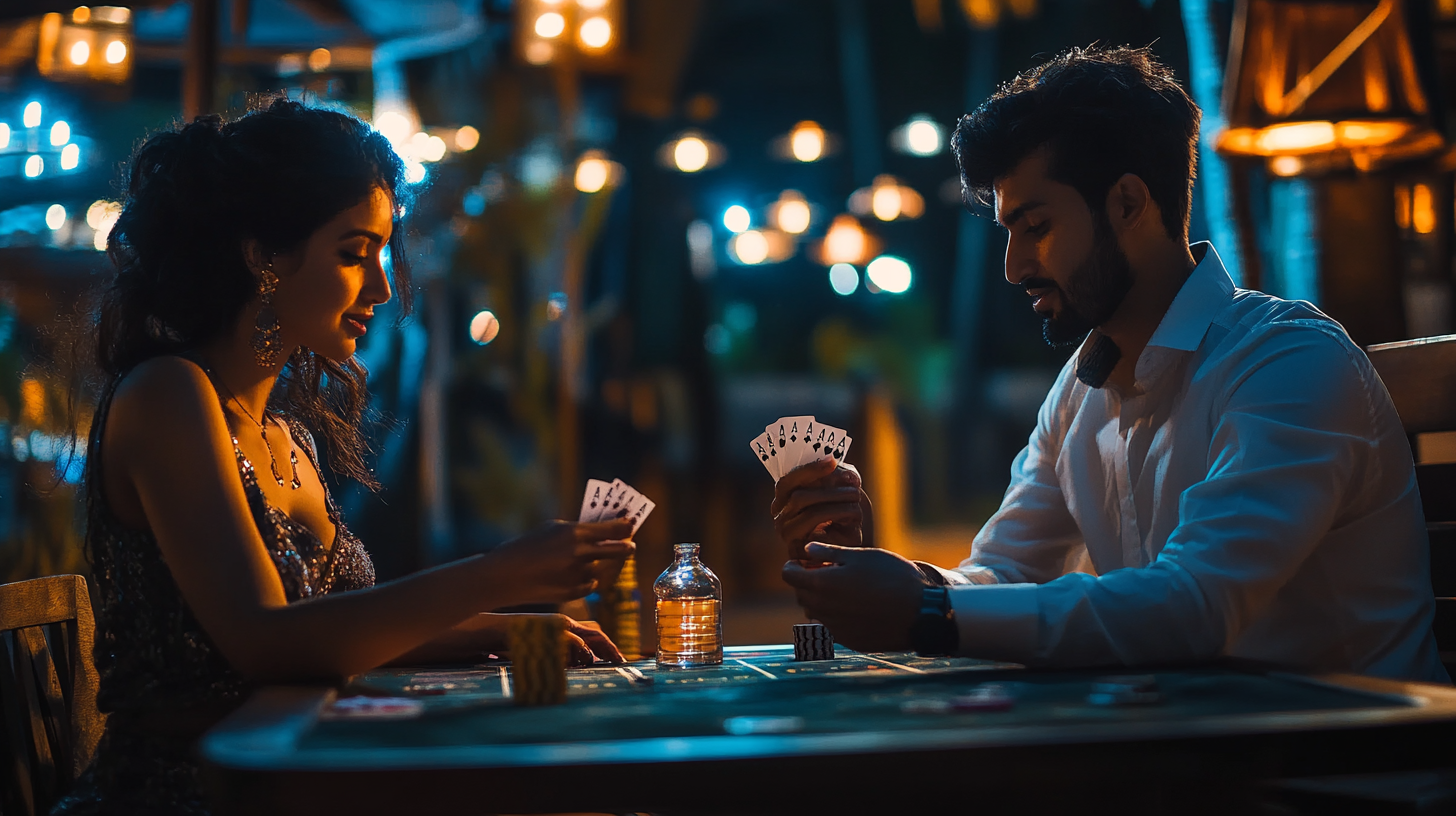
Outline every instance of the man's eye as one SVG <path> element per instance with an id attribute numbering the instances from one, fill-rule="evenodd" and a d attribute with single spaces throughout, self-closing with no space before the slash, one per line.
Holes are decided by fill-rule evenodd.
<path id="1" fill-rule="evenodd" d="M 1042 222 L 1044 223 L 1034 226 L 1029 226 L 1026 232 L 1030 235 L 1039 237 L 1046 234 L 1050 226 L 1049 222 Z"/>

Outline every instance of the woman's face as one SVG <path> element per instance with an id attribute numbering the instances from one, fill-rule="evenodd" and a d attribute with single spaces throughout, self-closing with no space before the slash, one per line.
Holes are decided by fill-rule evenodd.
<path id="1" fill-rule="evenodd" d="M 391 199 L 382 188 L 376 187 L 364 201 L 342 212 L 312 234 L 300 249 L 273 257 L 273 269 L 280 279 L 273 301 L 285 350 L 299 345 L 340 363 L 355 353 L 357 339 L 365 334 L 375 306 L 391 299 L 391 289 L 382 265 L 382 251 L 391 237 L 393 209 Z"/>

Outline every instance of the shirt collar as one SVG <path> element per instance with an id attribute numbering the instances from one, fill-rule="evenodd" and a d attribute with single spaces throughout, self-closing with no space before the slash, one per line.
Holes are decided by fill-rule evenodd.
<path id="1" fill-rule="evenodd" d="M 1196 267 L 1182 286 L 1147 345 L 1183 351 L 1193 351 L 1198 348 L 1213 321 L 1232 299 L 1236 287 L 1210 242 L 1199 242 L 1190 247 L 1192 254 L 1199 260 Z"/>

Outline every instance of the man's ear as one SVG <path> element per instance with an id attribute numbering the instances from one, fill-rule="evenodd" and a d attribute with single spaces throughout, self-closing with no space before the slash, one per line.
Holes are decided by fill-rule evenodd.
<path id="1" fill-rule="evenodd" d="M 1115 234 L 1120 234 L 1137 226 L 1153 208 L 1153 202 L 1149 191 L 1144 181 L 1137 175 L 1127 172 L 1117 180 L 1108 192 L 1105 209 L 1110 224 Z"/>

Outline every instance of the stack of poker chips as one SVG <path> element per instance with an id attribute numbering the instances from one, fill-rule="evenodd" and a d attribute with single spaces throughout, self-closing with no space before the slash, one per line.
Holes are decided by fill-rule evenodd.
<path id="1" fill-rule="evenodd" d="M 793 625 L 794 649 L 794 660 L 799 661 L 831 660 L 835 658 L 833 637 L 823 624 L 809 623 Z"/>
<path id="2" fill-rule="evenodd" d="M 566 669 L 568 654 L 564 620 L 558 615 L 518 615 L 510 621 L 509 638 L 512 663 L 513 697 L 515 704 L 526 706 L 559 704 L 565 701 L 567 688 Z"/>
<path id="3" fill-rule="evenodd" d="M 629 556 L 624 562 L 616 583 L 612 599 L 614 630 L 611 634 L 619 650 L 626 659 L 631 660 L 637 659 L 641 653 L 640 610 L 641 600 L 637 582 L 635 556 Z"/>

